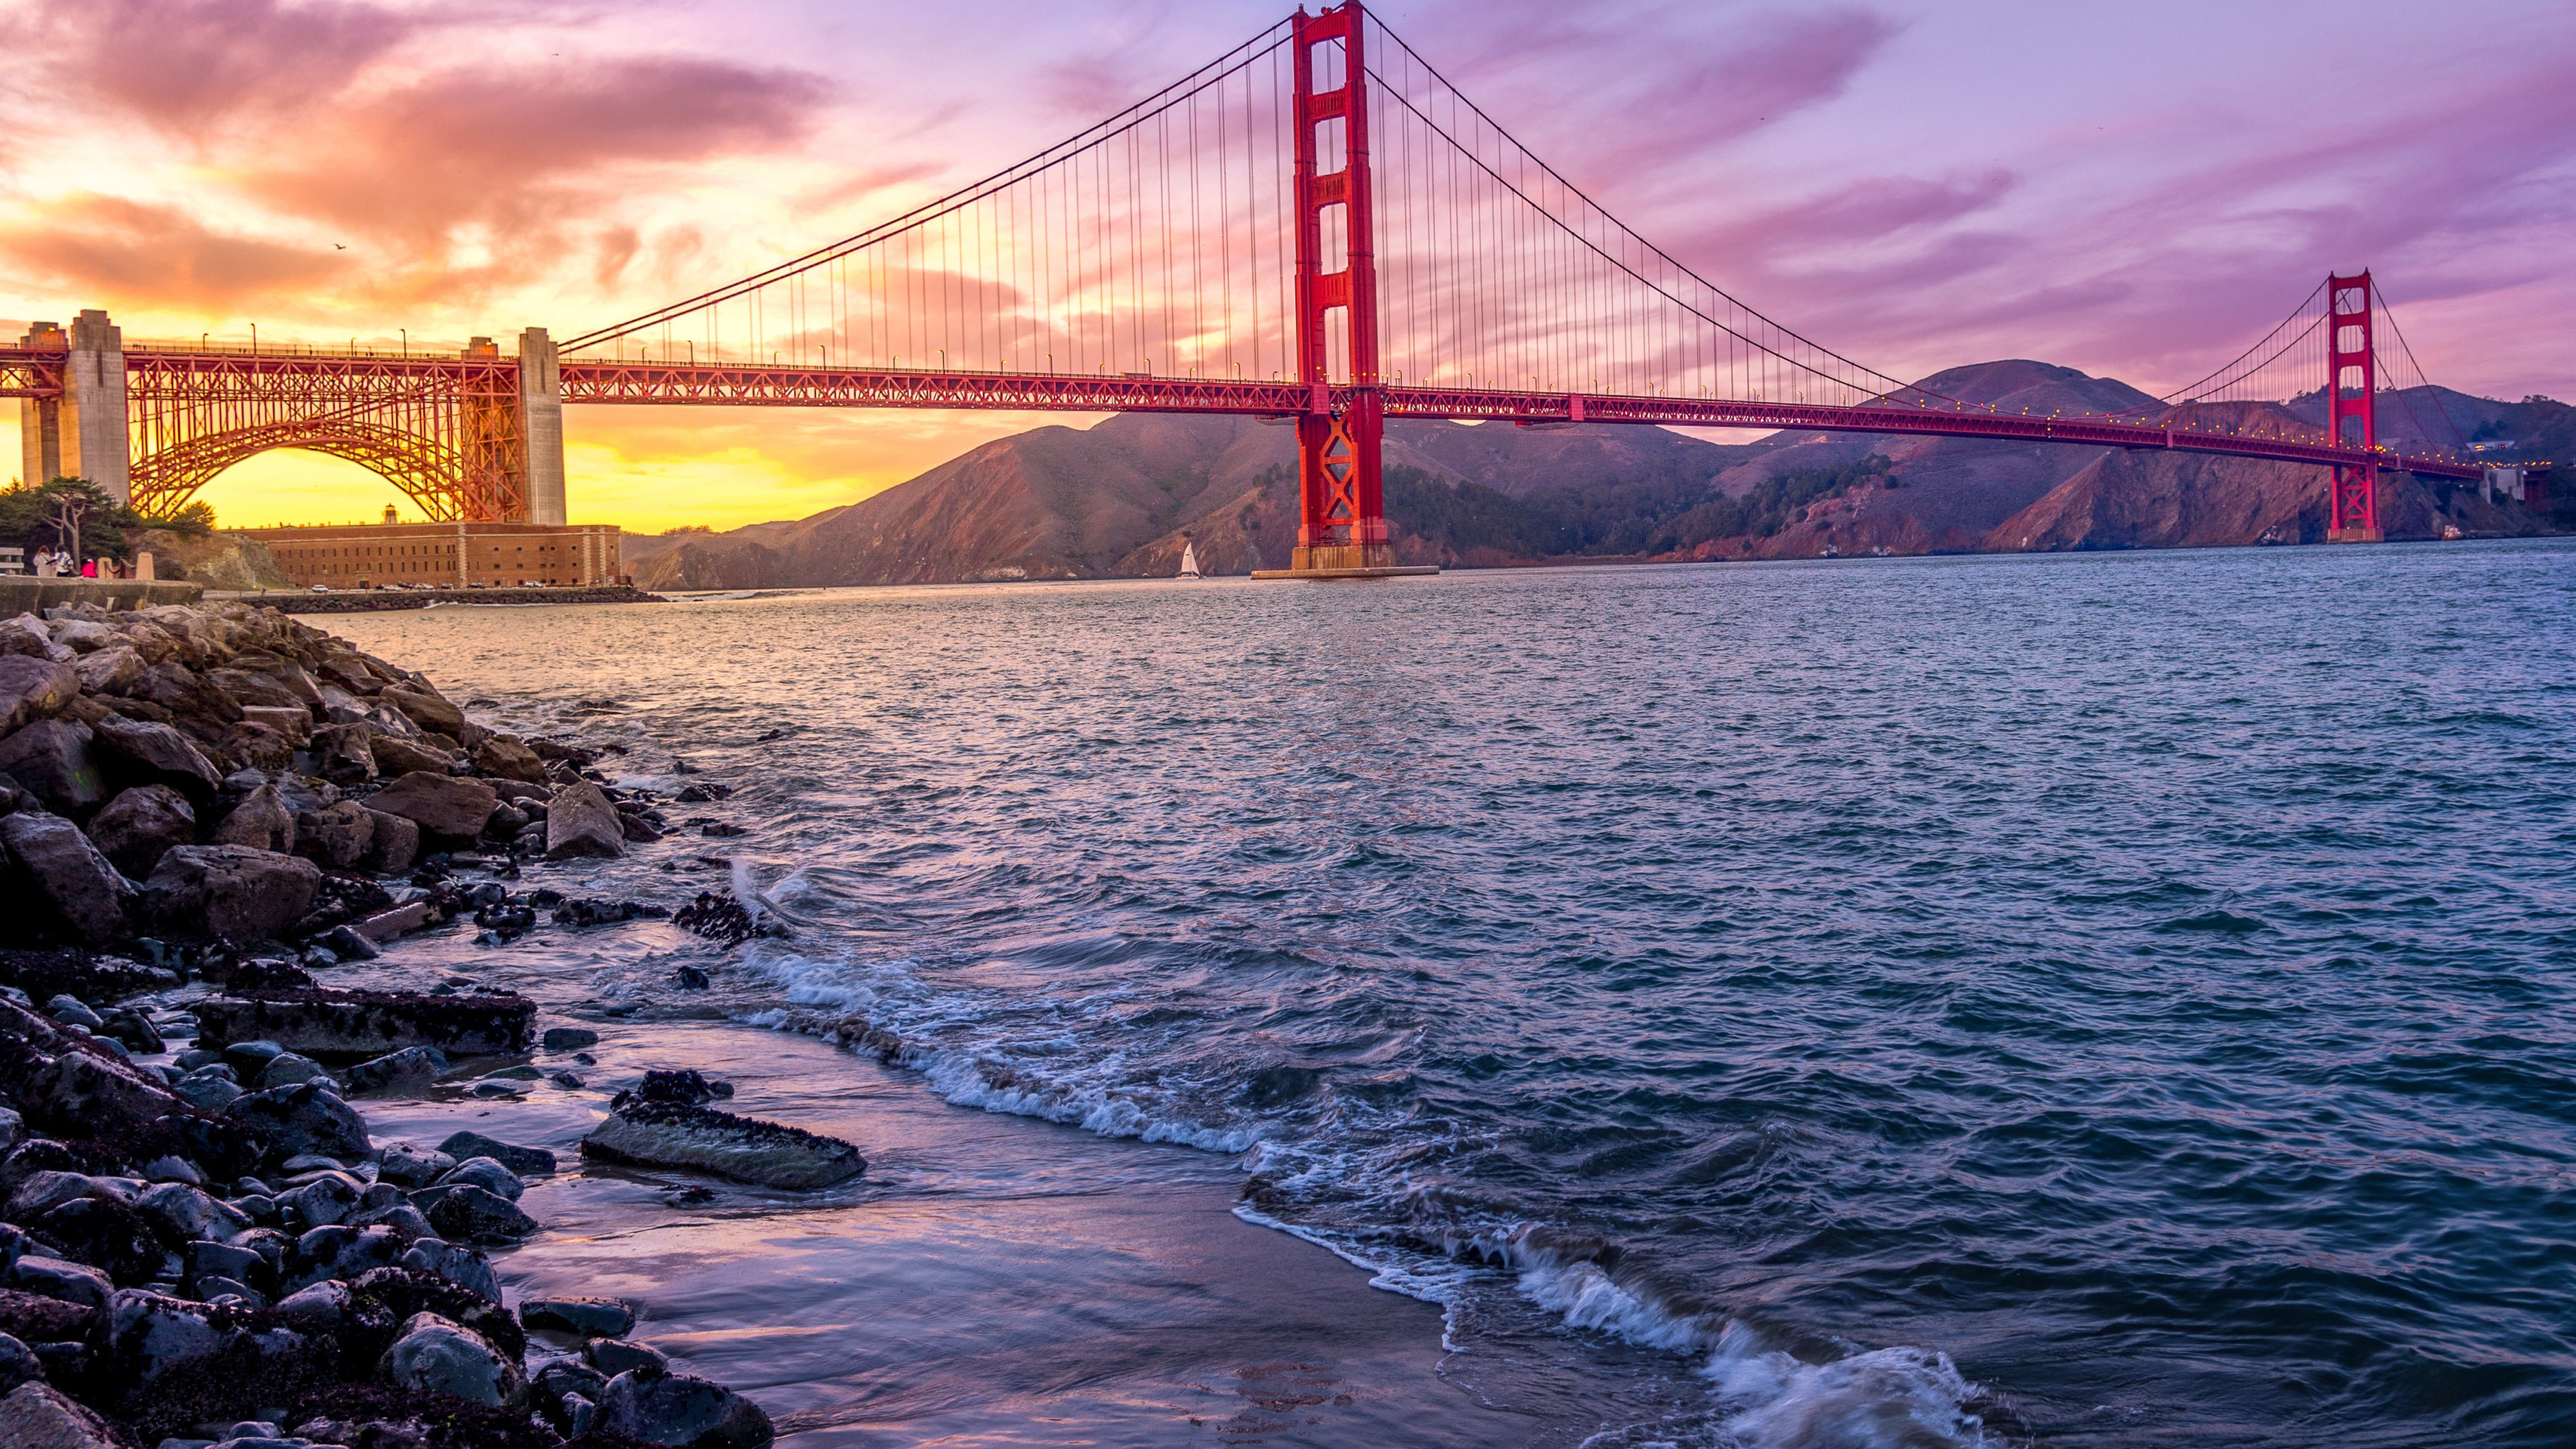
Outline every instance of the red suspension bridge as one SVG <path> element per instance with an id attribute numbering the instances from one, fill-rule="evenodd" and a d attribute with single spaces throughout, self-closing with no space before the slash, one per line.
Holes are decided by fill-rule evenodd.
<path id="1" fill-rule="evenodd" d="M 530 328 L 510 355 L 481 337 L 456 355 L 126 341 L 101 312 L 0 350 L 0 394 L 23 398 L 28 478 L 82 473 L 154 514 L 173 510 L 225 468 L 268 448 L 311 448 L 374 468 L 436 520 L 566 521 L 560 409 L 570 403 L 1236 413 L 1293 423 L 1298 435 L 1301 524 L 1292 573 L 1329 577 L 1394 570 L 1380 479 L 1381 430 L 1389 417 L 1542 425 L 1605 423 L 1919 434 L 2195 452 L 2318 465 L 2334 540 L 2376 540 L 2381 469 L 2474 481 L 2482 471 L 2439 410 L 2402 431 L 2433 443 L 2404 455 L 2381 441 L 2382 380 L 2416 368 L 2369 274 L 2330 276 L 2253 345 L 2190 386 L 2127 413 L 2027 416 L 1949 398 L 1870 369 L 1758 312 L 1622 224 L 1538 158 L 1355 1 L 1316 15 L 1298 14 L 1103 122 L 936 201 L 745 278 L 559 343 Z"/>

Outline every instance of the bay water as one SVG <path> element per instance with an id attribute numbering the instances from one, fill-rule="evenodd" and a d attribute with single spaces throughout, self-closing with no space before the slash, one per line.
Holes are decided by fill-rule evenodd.
<path id="1" fill-rule="evenodd" d="M 567 1010 L 633 1029 L 676 1015 L 747 1064 L 792 1051 L 805 1083 L 1056 1125 L 1092 1175 L 1177 1163 L 1203 1210 L 1325 1247 L 1379 1291 L 1326 1299 L 1282 1269 L 1279 1302 L 1309 1316 L 1401 1303 L 1425 1344 L 1417 1422 L 1476 1415 L 1469 1442 L 1724 1445 L 2560 1445 L 2576 1439 L 2576 546 L 2537 542 L 1485 572 L 1362 586 L 1157 581 L 840 590 L 613 607 L 441 609 L 317 620 L 513 728 L 621 748 L 604 765 L 629 785 L 731 784 L 730 800 L 665 809 L 749 826 L 744 837 L 679 839 L 547 884 L 684 902 L 696 890 L 757 893 L 793 932 L 728 951 L 659 926 L 438 949 L 494 981 L 555 972 Z M 1366 1442 L 1352 1421 L 1284 1416 L 1226 1430 L 1153 1405 L 1114 1415 L 1058 1399 L 1066 1442 Z M 953 1321 L 896 1366 L 928 1380 L 977 1326 Z M 834 1394 L 817 1368 L 799 1399 L 824 1443 Z M 862 1202 L 853 1211 L 881 1261 L 906 1250 Z M 711 972 L 705 994 L 668 983 L 679 960 Z"/>

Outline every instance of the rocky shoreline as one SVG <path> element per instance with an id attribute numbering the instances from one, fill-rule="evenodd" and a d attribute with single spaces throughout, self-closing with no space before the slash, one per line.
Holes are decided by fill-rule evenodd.
<path id="1" fill-rule="evenodd" d="M 488 1255 L 544 1231 L 517 1203 L 557 1155 L 466 1130 L 431 1144 L 375 1138 L 359 1103 L 436 1096 L 512 1103 L 540 1079 L 579 1088 L 595 1033 L 541 1022 L 529 998 L 467 982 L 422 992 L 334 990 L 312 973 L 376 956 L 401 934 L 469 917 L 493 943 L 525 933 L 543 910 L 572 925 L 666 914 L 661 907 L 511 887 L 542 861 L 616 855 L 678 829 L 649 792 L 617 789 L 583 748 L 489 730 L 418 675 L 269 609 L 235 602 L 119 613 L 83 604 L 0 621 L 0 900 L 13 927 L 0 972 L 0 1446 L 402 1449 L 576 1445 L 755 1449 L 775 1432 L 761 1406 L 630 1339 L 637 1305 L 589 1297 L 508 1300 Z M 580 1149 L 585 1157 L 801 1192 L 852 1181 L 868 1164 L 851 1143 L 712 1107 L 732 1090 L 693 1071 L 650 1071 L 618 1092 Z M 712 940 L 739 941 L 756 926 L 738 901 L 706 894 L 673 918 Z M 720 801 L 726 787 L 704 781 L 669 803 Z M 721 820 L 688 821 L 709 835 L 741 833 Z"/>

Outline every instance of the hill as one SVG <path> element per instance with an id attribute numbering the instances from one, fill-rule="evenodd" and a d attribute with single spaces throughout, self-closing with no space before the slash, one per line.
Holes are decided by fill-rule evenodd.
<path id="1" fill-rule="evenodd" d="M 2198 546 L 2321 541 L 2325 532 L 2323 479 L 2316 468 L 2199 455 L 1893 435 L 1780 433 L 1751 444 L 1719 445 L 1659 428 L 1601 425 L 1555 429 L 1408 421 L 1388 425 L 1387 511 L 1401 560 L 1473 567 L 1585 558 L 1729 559 L 1820 555 Z M 1087 429 L 1052 425 L 992 441 L 877 496 L 803 519 L 635 540 L 627 552 L 643 587 L 679 590 L 1169 575 L 1189 542 L 1208 572 L 1238 574 L 1285 563 L 1295 532 L 1294 430 L 1243 417 L 1122 413 Z M 1921 385 L 1954 398 L 2032 415 L 2125 409 L 2152 401 L 2124 383 L 2026 359 L 1946 370 Z M 2391 537 L 2543 531 L 2547 520 L 2460 489 L 2392 475 L 2384 488 L 2383 515 Z M 2429 390 L 2405 398 L 2428 420 L 2437 408 L 2470 430 L 2514 430 L 2576 455 L 2576 409 L 2538 398 L 2516 405 Z M 2286 404 L 2222 404 L 2199 409 L 2211 424 L 2254 425 L 2264 413 L 2285 421 L 2311 399 Z"/>

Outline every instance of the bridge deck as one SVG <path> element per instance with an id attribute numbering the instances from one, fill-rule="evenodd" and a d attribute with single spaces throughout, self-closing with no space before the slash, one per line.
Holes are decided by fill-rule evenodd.
<path id="1" fill-rule="evenodd" d="M 1192 378 L 827 367 L 724 365 L 566 358 L 560 366 L 564 402 L 585 404 L 840 407 L 1098 412 L 1147 411 L 1288 415 L 1347 402 L 1351 388 L 1315 389 L 1288 383 Z M 2203 429 L 2185 412 L 2154 423 L 2084 415 L 2038 416 L 1983 410 L 1942 411 L 1898 405 L 1851 407 L 1766 401 L 1399 387 L 1382 389 L 1387 417 L 1544 424 L 1581 422 L 1945 436 L 2190 452 L 2330 466 L 2360 464 L 2368 455 L 2307 438 L 2263 436 Z M 128 371 L 363 377 L 412 386 L 448 374 L 486 377 L 516 360 L 284 349 L 259 355 L 217 348 L 128 347 Z M 0 398 L 60 395 L 62 353 L 0 347 Z M 2480 465 L 2381 449 L 2378 465 L 2444 478 L 2476 480 Z"/>

